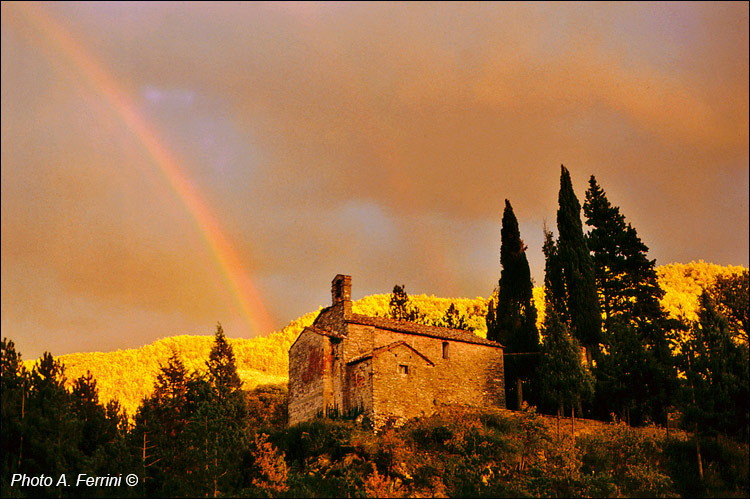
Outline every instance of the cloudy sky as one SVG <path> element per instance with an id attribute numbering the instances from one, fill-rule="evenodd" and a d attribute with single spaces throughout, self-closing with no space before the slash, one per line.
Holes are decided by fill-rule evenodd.
<path id="1" fill-rule="evenodd" d="M 219 320 L 230 337 L 251 337 L 280 328 L 294 318 L 330 302 L 330 281 L 337 272 L 353 275 L 353 298 L 390 291 L 394 284 L 405 284 L 407 292 L 459 297 L 488 296 L 499 279 L 500 222 L 505 198 L 514 206 L 537 284 L 543 282 L 542 225 L 555 226 L 560 164 L 570 169 L 577 195 L 582 201 L 591 173 L 638 231 L 658 264 L 698 260 L 748 266 L 748 3 L 597 3 L 593 4 L 431 3 L 2 3 L 2 335 L 14 339 L 23 356 L 136 347 L 175 334 L 212 334 Z"/>

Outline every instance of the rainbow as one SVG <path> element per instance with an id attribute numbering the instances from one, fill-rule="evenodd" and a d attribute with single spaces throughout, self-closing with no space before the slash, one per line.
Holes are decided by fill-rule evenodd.
<path id="1" fill-rule="evenodd" d="M 240 258 L 207 204 L 174 155 L 160 138 L 156 130 L 148 122 L 128 95 L 107 72 L 64 27 L 45 12 L 42 6 L 24 2 L 15 5 L 60 53 L 64 55 L 93 87 L 110 104 L 127 127 L 138 139 L 157 165 L 159 174 L 184 206 L 191 220 L 207 246 L 227 285 L 235 302 L 254 334 L 267 334 L 274 330 L 274 323 L 257 288 L 244 268 Z"/>

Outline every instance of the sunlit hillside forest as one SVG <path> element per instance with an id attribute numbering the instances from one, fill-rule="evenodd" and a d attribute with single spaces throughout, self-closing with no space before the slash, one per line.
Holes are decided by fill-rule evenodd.
<path id="1" fill-rule="evenodd" d="M 131 417 L 143 399 L 151 394 L 157 374 L 173 352 L 177 352 L 189 370 L 205 371 L 205 361 L 211 348 L 212 336 L 181 335 L 162 339 L 140 348 L 107 352 L 78 353 L 59 356 L 58 360 L 64 365 L 68 388 L 72 387 L 73 381 L 89 372 L 96 379 L 102 401 L 117 400 Z M 246 390 L 260 385 L 286 383 L 288 367 L 288 349 L 305 326 L 310 325 L 320 310 L 300 316 L 281 330 L 268 336 L 250 339 L 228 339 L 236 354 L 238 373 Z M 673 264 L 657 267 L 660 286 L 666 291 L 660 303 L 670 317 L 684 321 L 696 321 L 699 308 L 699 297 L 702 289 L 711 287 L 719 277 L 741 274 L 746 268 L 739 266 L 721 266 L 700 261 L 686 264 Z M 485 318 L 487 314 L 488 298 L 442 298 L 420 294 L 409 296 L 411 303 L 425 315 L 425 322 L 437 324 L 452 303 L 466 320 L 468 328 L 479 336 L 486 337 L 487 329 Z M 353 312 L 373 316 L 388 316 L 390 294 L 379 294 L 365 297 L 353 303 Z M 544 287 L 538 286 L 533 289 L 534 304 L 538 311 L 537 324 L 540 328 L 544 318 Z M 26 368 L 31 370 L 36 360 L 24 360 Z"/>
<path id="2" fill-rule="evenodd" d="M 395 285 L 391 293 L 366 297 L 352 304 L 355 313 L 467 330 L 503 345 L 506 408 L 441 406 L 437 413 L 377 429 L 362 410 L 333 411 L 298 425 L 287 426 L 288 349 L 319 311 L 306 314 L 270 336 L 248 340 L 227 339 L 219 322 L 213 336 L 175 336 L 135 350 L 54 357 L 46 352 L 38 361 L 24 361 L 11 338 L 2 338 L 2 472 L 0 479 L 2 497 L 234 497 L 645 497 L 745 497 L 749 496 L 750 362 L 748 349 L 749 269 L 696 262 L 656 267 L 636 231 L 591 176 L 583 207 L 577 200 L 568 171 L 562 166 L 556 236 L 544 227 L 545 281 L 534 286 L 515 214 L 507 199 L 502 219 L 499 282 L 488 298 L 462 299 L 407 294 L 405 285 Z M 122 485 L 120 472 L 132 482 Z"/>
<path id="3" fill-rule="evenodd" d="M 321 418 L 291 427 L 287 425 L 287 386 L 269 384 L 243 390 L 234 348 L 219 326 L 200 367 L 189 368 L 174 348 L 158 371 L 151 395 L 143 400 L 130 423 L 117 402 L 102 404 L 95 377 L 80 377 L 66 390 L 62 364 L 46 354 L 27 372 L 11 340 L 2 340 L 2 497 L 547 497 L 748 497 L 748 445 L 721 434 L 701 440 L 702 479 L 696 471 L 695 447 L 689 432 L 675 427 L 632 427 L 616 419 L 608 423 L 543 416 L 527 404 L 518 412 L 495 408 L 443 406 L 437 414 L 409 421 L 401 427 L 386 426 L 375 434 L 366 420 L 352 416 Z M 78 481 L 79 473 L 111 480 L 90 486 Z M 118 473 L 138 477 L 133 486 L 117 480 Z M 55 480 L 33 483 L 30 478 L 46 476 Z M 365 304 L 372 306 L 383 300 L 378 297 Z M 433 303 L 426 296 L 415 303 Z"/>

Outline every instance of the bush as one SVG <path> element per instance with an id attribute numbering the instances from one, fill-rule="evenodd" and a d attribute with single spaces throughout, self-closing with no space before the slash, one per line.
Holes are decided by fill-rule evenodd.
<path id="1" fill-rule="evenodd" d="M 701 438 L 700 443 L 704 474 L 704 478 L 701 482 L 698 469 L 696 445 L 694 440 L 672 439 L 666 444 L 664 452 L 667 457 L 666 467 L 675 484 L 676 489 L 683 497 L 748 497 L 749 490 L 748 463 L 750 459 L 748 452 L 748 444 L 734 441 L 720 436 L 715 438 Z"/>

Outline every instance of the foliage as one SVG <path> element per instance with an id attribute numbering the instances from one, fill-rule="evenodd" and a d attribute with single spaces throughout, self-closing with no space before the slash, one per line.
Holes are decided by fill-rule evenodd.
<path id="1" fill-rule="evenodd" d="M 685 264 L 673 263 L 656 268 L 660 286 L 665 293 L 661 300 L 661 306 L 669 314 L 670 318 L 676 319 L 685 324 L 689 324 L 697 320 L 700 307 L 699 298 L 704 289 L 711 289 L 718 279 L 725 278 L 746 272 L 746 267 L 736 266 L 723 266 L 712 264 L 700 260 Z"/>
<path id="2" fill-rule="evenodd" d="M 563 409 L 566 405 L 573 408 L 583 399 L 589 398 L 592 394 L 594 381 L 591 374 L 581 361 L 581 350 L 576 339 L 570 334 L 566 325 L 561 322 L 553 309 L 546 317 L 543 332 L 544 340 L 539 368 L 540 388 L 543 399 L 559 410 L 558 414 L 563 413 Z"/>
<path id="3" fill-rule="evenodd" d="M 251 478 L 253 496 L 261 496 L 274 497 L 288 490 L 287 480 L 288 474 L 288 469 L 284 457 L 284 453 L 279 451 L 272 443 L 268 441 L 268 435 L 262 434 L 256 434 L 250 447 L 250 454 L 252 458 L 252 480 Z"/>
<path id="4" fill-rule="evenodd" d="M 525 251 L 527 248 L 521 239 L 517 220 L 510 203 L 507 199 L 502 221 L 500 257 L 502 269 L 498 287 L 496 308 L 492 313 L 488 312 L 488 338 L 504 345 L 506 353 L 539 353 L 539 335 L 536 324 L 537 312 L 533 305 L 532 283 L 529 266 Z M 534 356 L 515 357 L 506 357 L 505 369 L 506 377 L 506 400 L 513 400 L 511 395 L 515 393 L 519 410 L 523 399 L 522 388 L 524 380 L 530 380 L 535 373 L 537 360 Z"/>
<path id="5" fill-rule="evenodd" d="M 713 435 L 717 433 L 734 436 L 746 441 L 748 436 L 749 376 L 749 368 L 748 347 L 746 343 L 737 344 L 732 339 L 726 318 L 719 313 L 711 295 L 707 292 L 700 295 L 701 308 L 698 321 L 692 325 L 690 339 L 681 345 L 681 352 L 678 358 L 678 366 L 684 374 L 681 408 L 688 428 L 695 429 L 697 433 Z"/>
<path id="6" fill-rule="evenodd" d="M 399 321 L 408 321 L 426 324 L 426 316 L 411 302 L 404 285 L 395 285 L 389 301 L 388 316 Z"/>
<path id="7" fill-rule="evenodd" d="M 592 259 L 583 233 L 580 215 L 581 207 L 573 190 L 569 172 L 565 167 L 561 165 L 561 173 L 559 197 L 559 206 L 557 214 L 558 240 L 556 246 L 556 260 L 561 272 L 567 306 L 567 310 L 557 310 L 564 322 L 568 321 L 571 331 L 581 344 L 586 347 L 589 364 L 595 356 L 601 337 L 601 319 Z"/>
<path id="8" fill-rule="evenodd" d="M 674 483 L 664 466 L 664 448 L 667 443 L 663 431 L 650 428 L 636 429 L 622 423 L 611 425 L 598 432 L 586 434 L 577 440 L 576 445 L 581 454 L 581 473 L 602 492 L 596 495 L 610 495 L 618 497 L 666 497 L 675 495 Z"/>
<path id="9" fill-rule="evenodd" d="M 77 353 L 60 356 L 58 360 L 66 365 L 66 388 L 71 389 L 74 380 L 89 373 L 96 380 L 99 396 L 103 404 L 115 399 L 131 419 L 143 399 L 150 396 L 161 366 L 167 362 L 173 352 L 177 352 L 188 371 L 206 372 L 206 360 L 211 348 L 212 336 L 196 336 L 183 335 L 166 338 L 140 348 L 110 352 Z M 227 338 L 235 354 L 238 375 L 247 391 L 262 385 L 287 383 L 288 350 L 304 327 L 311 324 L 319 311 L 315 311 L 296 319 L 280 331 L 269 336 L 250 339 Z M 747 271 L 744 267 L 720 266 L 699 261 L 686 264 L 672 264 L 656 268 L 660 286 L 666 291 L 660 302 L 670 318 L 686 321 L 697 320 L 698 302 L 701 286 L 712 289 L 717 279 L 732 277 Z M 440 323 L 451 303 L 465 319 L 469 329 L 481 337 L 486 337 L 486 317 L 488 313 L 488 300 L 483 298 L 443 298 L 427 295 L 410 295 L 410 300 L 425 316 L 426 323 Z M 370 295 L 353 303 L 353 312 L 373 316 L 386 316 L 390 294 Z M 545 287 L 535 287 L 533 291 L 534 305 L 537 310 L 537 327 L 541 328 L 545 315 Z M 672 331 L 671 345 L 672 351 L 679 352 L 679 344 L 689 338 L 687 329 Z M 21 361 L 25 369 L 30 370 L 35 360 Z"/>
<path id="10" fill-rule="evenodd" d="M 665 292 L 659 287 L 654 261 L 647 258 L 648 247 L 639 238 L 636 231 L 620 212 L 619 208 L 610 203 L 604 191 L 591 175 L 583 209 L 590 229 L 586 241 L 591 251 L 603 321 L 602 345 L 603 349 L 594 372 L 597 378 L 597 401 L 595 405 L 601 418 L 613 410 L 618 411 L 624 419 L 640 424 L 646 420 L 663 421 L 675 390 L 676 378 L 667 336 L 677 325 L 669 321 L 659 302 Z"/>
<path id="11" fill-rule="evenodd" d="M 701 454 L 704 466 L 704 476 L 702 480 L 697 472 L 695 443 L 686 439 L 675 438 L 667 440 L 664 444 L 664 459 L 663 466 L 673 480 L 676 491 L 683 497 L 734 497 L 741 498 L 748 497 L 749 469 L 747 464 L 750 460 L 749 448 L 747 442 L 739 442 L 718 436 L 716 437 L 700 437 Z"/>
<path id="12" fill-rule="evenodd" d="M 287 384 L 277 384 L 275 385 L 262 385 L 246 392 L 246 404 L 249 424 L 254 427 L 264 430 L 277 430 L 286 426 L 287 422 Z"/>
<path id="13" fill-rule="evenodd" d="M 520 412 L 443 405 L 437 414 L 409 421 L 403 427 L 385 427 L 378 433 L 355 421 L 318 419 L 290 427 L 271 415 L 286 405 L 284 387 L 257 387 L 242 398 L 251 409 L 244 415 L 227 405 L 232 389 L 220 401 L 216 384 L 221 377 L 189 372 L 175 351 L 157 375 L 157 386 L 136 414 L 136 424 L 128 429 L 116 408 L 99 406 L 95 379 L 88 375 L 73 381 L 74 391 L 64 391 L 64 368 L 48 354 L 34 368 L 34 384 L 30 383 L 26 419 L 57 425 L 51 432 L 24 423 L 25 448 L 20 470 L 40 473 L 40 464 L 70 475 L 81 468 L 105 475 L 115 469 L 134 470 L 142 480 L 138 487 L 25 489 L 9 488 L 7 474 L 2 481 L 3 496 L 152 496 L 359 497 L 527 497 L 656 496 L 687 495 L 747 497 L 748 491 L 748 445 L 719 436 L 702 440 L 705 481 L 696 480 L 694 449 L 684 433 L 673 431 L 671 439 L 658 427 L 632 428 L 623 425 L 581 424 L 575 442 L 567 433 L 557 437 L 552 419 L 527 406 Z M 11 341 L 3 341 L 2 387 L 22 386 L 18 378 L 27 376 Z M 19 459 L 3 432 L 2 453 L 4 470 Z M 4 413 L 3 427 L 18 428 L 19 414 Z M 84 430 L 103 437 L 89 442 L 82 438 Z M 3 391 L 4 410 L 11 408 L 8 392 Z M 39 457 L 52 455 L 63 460 L 41 462 Z M 63 453 L 54 450 L 58 438 L 65 445 Z M 222 351 L 219 340 L 213 347 L 216 353 Z M 45 389 L 44 403 L 38 398 Z"/>
<path id="14" fill-rule="evenodd" d="M 29 372 L 24 366 L 12 340 L 2 339 L 2 442 L 1 446 L 3 474 L 0 480 L 1 493 L 4 497 L 21 496 L 33 496 L 82 497 L 103 495 L 105 488 L 98 486 L 80 488 L 73 480 L 72 472 L 103 476 L 109 475 L 113 466 L 119 469 L 132 469 L 134 463 L 124 450 L 124 434 L 127 429 L 123 415 L 116 403 L 100 406 L 96 380 L 89 374 L 73 380 L 71 391 L 65 389 L 65 367 L 47 351 Z M 13 474 L 32 476 L 44 475 L 54 477 L 50 483 L 27 487 L 10 486 Z M 71 482 L 59 482 L 61 474 L 70 474 Z"/>
<path id="15" fill-rule="evenodd" d="M 737 274 L 723 275 L 718 276 L 709 291 L 720 313 L 727 319 L 729 328 L 734 340 L 739 343 L 748 343 L 748 320 L 750 312 L 750 293 L 749 289 L 750 281 L 750 274 L 746 268 L 743 272 Z"/>
<path id="16" fill-rule="evenodd" d="M 454 303 L 451 303 L 443 316 L 435 325 L 448 328 L 465 330 L 469 328 L 468 322 L 465 316 L 460 314 Z"/>

